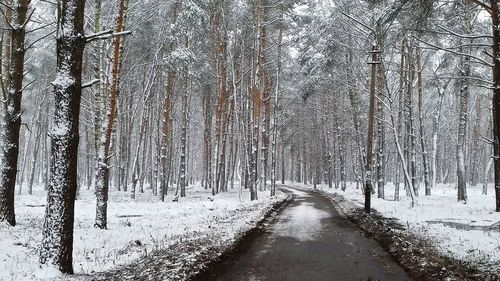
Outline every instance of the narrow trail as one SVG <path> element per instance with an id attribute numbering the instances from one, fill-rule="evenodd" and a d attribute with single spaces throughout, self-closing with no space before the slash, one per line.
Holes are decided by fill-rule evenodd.
<path id="1" fill-rule="evenodd" d="M 340 216 L 329 200 L 314 192 L 295 189 L 285 188 L 294 194 L 294 200 L 283 210 L 274 219 L 264 230 L 263 234 L 255 237 L 234 255 L 232 259 L 224 261 L 211 272 L 203 276 L 204 280 L 270 280 L 274 281 L 285 280 L 317 281 L 326 280 L 335 281 L 376 280 L 393 281 L 412 280 L 400 266 L 396 264 L 386 252 L 374 241 L 363 234 L 354 224 Z"/>

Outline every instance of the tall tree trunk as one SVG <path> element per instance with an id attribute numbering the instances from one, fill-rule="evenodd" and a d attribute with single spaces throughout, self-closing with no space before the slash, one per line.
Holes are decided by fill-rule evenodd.
<path id="1" fill-rule="evenodd" d="M 175 85 L 176 73 L 173 67 L 169 66 L 167 71 L 166 94 L 163 103 L 163 122 L 161 144 L 161 158 L 160 165 L 161 169 L 160 178 L 160 198 L 163 202 L 168 190 L 170 176 L 170 167 L 172 159 L 172 147 L 173 121 L 172 117 L 173 113 L 173 105 Z M 172 9 L 171 22 L 172 26 L 176 24 L 180 0 L 176 0 Z M 173 41 L 169 43 L 169 48 L 168 50 L 170 53 L 174 51 L 176 47 Z"/>
<path id="2" fill-rule="evenodd" d="M 413 86 L 415 78 L 415 65 L 412 54 L 411 48 L 408 44 L 407 49 L 407 62 L 408 72 L 406 99 L 406 108 L 407 112 L 406 125 L 406 132 L 407 140 L 406 144 L 407 154 L 407 161 L 409 161 L 407 164 L 411 177 L 411 186 L 413 187 L 415 195 L 418 196 L 418 189 L 416 175 L 416 154 L 415 117 L 413 105 Z M 407 195 L 412 193 L 408 190 L 409 186 L 409 183 L 407 183 Z"/>
<path id="3" fill-rule="evenodd" d="M 258 181 L 258 158 L 259 136 L 259 125 L 261 101 L 261 95 L 257 87 L 254 85 L 251 91 L 252 97 L 252 118 L 251 122 L 252 130 L 251 153 L 251 157 L 250 168 L 251 176 L 250 193 L 252 201 L 258 199 L 257 195 Z"/>
<path id="4" fill-rule="evenodd" d="M 5 46 L 8 50 L 4 57 L 8 59 L 8 73 L 2 73 L 7 76 L 7 85 L 2 85 L 2 90 L 4 91 L 3 130 L 1 138 L 2 140 L 2 148 L 0 156 L 1 163 L 0 174 L 0 221 L 4 221 L 13 226 L 16 224 L 14 205 L 14 196 L 18 165 L 19 142 L 21 123 L 21 104 L 23 89 L 25 46 L 25 41 L 26 27 L 29 21 L 28 11 L 31 0 L 15 1 L 16 5 L 9 8 L 11 15 L 5 15 L 5 19 L 10 27 L 10 46 Z"/>
<path id="5" fill-rule="evenodd" d="M 282 58 L 282 48 L 283 32 L 284 26 L 283 22 L 284 6 L 282 1 L 280 7 L 280 18 L 282 19 L 279 23 L 278 35 L 277 48 L 278 46 L 277 57 L 277 65 L 276 74 L 275 93 L 273 107 L 273 131 L 272 135 L 271 160 L 271 196 L 276 196 L 277 166 L 277 160 L 278 154 L 277 150 L 278 132 L 278 112 L 281 87 L 281 80 Z M 282 182 L 284 182 L 284 175 L 282 175 Z"/>
<path id="6" fill-rule="evenodd" d="M 108 95 L 108 101 L 107 112 L 101 128 L 99 150 L 97 157 L 95 186 L 96 202 L 96 214 L 94 227 L 102 229 L 107 229 L 107 207 L 109 187 L 109 168 L 110 152 L 112 135 L 115 122 L 117 107 L 117 98 L 119 94 L 119 83 L 122 53 L 123 51 L 121 36 L 116 36 L 113 41 L 113 56 L 111 77 L 112 79 Z M 124 31 L 126 18 L 127 4 L 127 0 L 120 0 L 119 5 L 119 12 L 116 21 L 116 33 Z"/>
<path id="7" fill-rule="evenodd" d="M 493 99 L 492 103 L 493 109 L 493 128 L 494 136 L 493 140 L 494 156 L 494 180 L 496 204 L 496 211 L 500 213 L 500 139 L 500 12 L 498 0 L 490 0 L 490 4 L 492 21 L 493 47 Z"/>
<path id="8" fill-rule="evenodd" d="M 406 53 L 405 55 L 406 47 L 406 39 L 403 39 L 401 45 L 400 70 L 398 97 L 399 103 L 398 109 L 397 130 L 397 138 L 402 141 L 402 130 L 404 122 L 404 108 L 405 94 L 404 96 L 405 91 L 406 71 Z M 395 184 L 395 189 L 394 200 L 399 202 L 400 198 L 400 184 L 398 179 Z M 405 167 L 407 163 L 399 163 L 405 157 L 398 157 L 397 162 L 398 175 L 399 175 L 400 167 L 399 169 L 400 164 Z"/>
<path id="9" fill-rule="evenodd" d="M 256 55 L 257 69 L 256 78 L 258 78 L 257 84 L 260 90 L 262 110 L 261 115 L 262 122 L 261 133 L 261 164 L 260 189 L 263 190 L 267 189 L 267 178 L 269 154 L 270 136 L 271 110 L 271 84 L 267 67 L 267 54 L 266 54 L 268 47 L 267 29 L 268 11 L 269 8 L 267 0 L 257 0 L 256 19 L 256 27 L 257 31 L 256 42 L 258 47 Z"/>
<path id="10" fill-rule="evenodd" d="M 366 170 L 364 197 L 365 195 L 365 204 L 364 206 L 367 213 L 371 213 L 371 202 L 372 180 L 372 163 L 373 141 L 374 126 L 375 118 L 376 96 L 376 74 L 377 64 L 381 62 L 379 62 L 379 57 L 380 51 L 378 46 L 374 45 L 372 48 L 371 75 L 371 83 L 370 96 L 368 118 L 368 133 L 367 138 L 366 161 L 365 171 Z"/>
<path id="11" fill-rule="evenodd" d="M 469 87 L 468 77 L 470 76 L 470 58 L 463 58 L 462 60 L 460 73 L 461 77 L 460 81 L 459 108 L 458 133 L 457 138 L 457 150 L 456 154 L 457 160 L 457 200 L 460 201 L 467 202 L 466 179 L 465 157 L 466 153 L 466 136 L 468 113 Z"/>
<path id="12" fill-rule="evenodd" d="M 212 143 L 211 139 L 212 123 L 212 104 L 211 89 L 209 84 L 204 86 L 203 93 L 203 103 L 204 125 L 204 136 L 203 134 L 204 142 L 204 185 L 205 189 L 212 189 L 212 172 L 211 168 L 212 164 L 211 162 L 212 152 Z"/>
<path id="13" fill-rule="evenodd" d="M 428 157 L 427 152 L 425 141 L 424 123 L 423 112 L 423 91 L 424 91 L 422 74 L 423 70 L 421 62 L 421 52 L 420 48 L 416 48 L 417 72 L 417 78 L 418 96 L 418 100 L 419 124 L 420 142 L 422 153 L 422 158 L 424 174 L 425 195 L 430 197 L 431 193 L 431 189 L 429 177 Z"/>
<path id="14" fill-rule="evenodd" d="M 381 62 L 377 67 L 377 95 L 380 100 L 377 104 L 377 189 L 378 187 L 377 197 L 384 199 L 385 197 L 385 132 L 385 119 L 384 106 L 382 102 L 381 102 L 384 98 L 384 71 Z"/>
<path id="15" fill-rule="evenodd" d="M 172 157 L 172 149 L 173 119 L 173 101 L 175 77 L 176 75 L 173 69 L 169 69 L 167 76 L 167 91 L 165 99 L 163 105 L 163 127 L 162 131 L 161 152 L 161 169 L 160 192 L 160 198 L 163 202 L 166 194 L 167 194 L 169 182 L 170 165 Z"/>
<path id="16" fill-rule="evenodd" d="M 186 191 L 187 181 L 186 177 L 187 161 L 187 149 L 186 151 L 187 143 L 187 138 L 188 116 L 188 82 L 189 76 L 187 65 L 184 70 L 183 76 L 182 95 L 182 113 L 181 136 L 181 140 L 180 144 L 181 146 L 180 165 L 179 170 L 180 168 L 180 197 L 186 197 Z M 188 38 L 185 34 L 185 43 L 184 47 L 187 51 L 188 47 Z"/>
<path id="17" fill-rule="evenodd" d="M 100 81 L 96 88 L 94 95 L 94 141 L 95 151 L 98 152 L 99 150 L 100 139 L 100 135 L 102 127 L 102 120 L 105 108 L 106 108 L 105 99 L 102 95 L 103 95 L 104 82 L 103 65 L 103 54 L 102 50 L 104 46 L 104 42 L 99 40 L 93 43 L 94 67 L 94 77 Z M 102 4 L 102 0 L 94 0 L 94 32 L 96 33 L 101 32 Z"/>
<path id="18" fill-rule="evenodd" d="M 34 148 L 33 149 L 31 162 L 30 173 L 28 179 L 28 194 L 32 194 L 33 190 L 33 186 L 35 175 L 35 170 L 37 166 L 37 163 L 39 155 L 39 151 L 40 143 L 42 140 L 42 121 L 41 116 L 43 114 L 38 114 L 38 117 L 36 121 L 35 138 Z M 41 112 L 41 103 L 39 106 L 39 112 Z"/>
<path id="19" fill-rule="evenodd" d="M 140 178 L 141 170 L 141 166 L 139 162 L 141 152 L 140 151 L 142 145 L 147 145 L 147 141 L 144 140 L 148 123 L 148 110 L 147 106 L 151 103 L 152 97 L 155 93 L 155 92 L 151 90 L 156 81 L 158 76 L 160 73 L 159 69 L 160 67 L 159 63 L 156 60 L 153 65 L 150 67 L 149 72 L 145 72 L 144 79 L 147 79 L 146 83 L 143 88 L 142 97 L 142 111 L 140 121 L 139 135 L 138 135 L 134 158 L 132 164 L 132 184 L 130 192 L 131 199 L 136 199 L 136 189 L 137 183 Z"/>
<path id="20" fill-rule="evenodd" d="M 73 245 L 74 206 L 77 187 L 77 176 L 80 108 L 82 84 L 82 61 L 85 44 L 84 29 L 84 16 L 85 0 L 59 0 L 56 41 L 57 51 L 57 79 L 53 82 L 55 98 L 54 122 L 51 135 L 52 143 L 52 153 L 50 169 L 51 174 L 48 189 L 48 196 L 43 229 L 43 236 L 40 254 L 40 263 L 54 266 L 64 273 L 73 273 L 72 259 Z"/>
<path id="21" fill-rule="evenodd" d="M 281 184 L 284 185 L 285 183 L 286 178 L 285 159 L 285 146 L 283 132 L 281 135 L 281 145 L 280 143 L 281 149 Z M 289 165 L 291 166 L 289 168 L 291 172 L 293 169 L 293 165 Z M 292 155 L 290 155 L 290 158 L 292 158 Z M 290 178 L 293 180 L 293 177 Z"/>
<path id="22" fill-rule="evenodd" d="M 432 151 L 431 155 L 432 169 L 432 180 L 431 189 L 436 188 L 437 180 L 437 154 L 438 142 L 439 130 L 439 126 L 441 119 L 441 114 L 442 106 L 444 99 L 444 94 L 446 90 L 447 86 L 449 82 L 448 81 L 442 89 L 438 89 L 439 97 L 439 101 L 437 111 L 433 117 L 432 141 Z"/>
<path id="23" fill-rule="evenodd" d="M 473 135 L 471 151 L 470 169 L 471 173 L 470 180 L 470 184 L 473 186 L 477 185 L 479 180 L 479 172 L 480 164 L 479 166 L 480 150 L 480 141 L 479 143 L 481 131 L 482 115 L 482 98 L 479 94 L 476 99 L 475 114 L 476 114 Z"/>

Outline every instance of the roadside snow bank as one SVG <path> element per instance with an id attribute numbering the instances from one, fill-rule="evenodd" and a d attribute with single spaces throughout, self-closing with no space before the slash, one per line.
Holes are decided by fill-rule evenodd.
<path id="1" fill-rule="evenodd" d="M 253 227 L 273 205 L 285 199 L 286 194 L 279 192 L 277 198 L 270 198 L 262 193 L 259 201 L 250 202 L 248 191 L 237 189 L 212 197 L 210 192 L 197 185 L 187 190 L 187 198 L 181 198 L 178 203 L 172 201 L 171 193 L 164 202 L 159 202 L 148 189 L 144 194 L 138 193 L 136 200 L 132 200 L 127 192 L 111 191 L 108 212 L 108 231 L 93 228 L 95 212 L 95 199 L 92 191 L 82 190 L 75 209 L 75 222 L 73 263 L 76 277 L 110 270 L 118 266 L 128 264 L 155 251 L 165 249 L 181 241 L 187 241 L 209 236 L 217 231 L 229 240 L 234 238 L 239 233 Z M 38 249 L 42 236 L 43 217 L 46 198 L 44 190 L 36 189 L 34 195 L 21 195 L 16 197 L 16 212 L 18 225 L 14 227 L 0 225 L 0 268 L 0 280 L 47 280 L 47 273 L 38 268 Z"/>

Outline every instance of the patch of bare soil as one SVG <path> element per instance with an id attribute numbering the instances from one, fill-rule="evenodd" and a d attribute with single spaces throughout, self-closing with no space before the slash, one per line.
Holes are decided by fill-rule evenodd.
<path id="1" fill-rule="evenodd" d="M 479 270 L 474 264 L 461 261 L 444 255 L 438 252 L 436 248 L 432 246 L 430 242 L 413 234 L 408 231 L 400 224 L 396 220 L 385 218 L 372 209 L 372 214 L 366 214 L 363 209 L 358 207 L 340 195 L 333 195 L 322 193 L 326 196 L 330 198 L 338 211 L 343 212 L 345 216 L 353 222 L 368 235 L 372 237 L 382 245 L 392 256 L 415 280 L 435 281 L 453 281 L 451 280 L 464 281 L 468 280 L 477 281 L 496 281 L 500 280 L 500 272 L 487 272 Z"/>
<path id="2" fill-rule="evenodd" d="M 278 202 L 268 211 L 263 219 L 257 223 L 256 227 L 246 232 L 239 234 L 234 243 L 228 242 L 227 238 L 223 238 L 221 234 L 216 234 L 209 236 L 192 237 L 187 240 L 181 241 L 172 245 L 166 249 L 155 251 L 151 253 L 130 265 L 122 266 L 107 272 L 99 273 L 92 276 L 83 276 L 83 280 L 113 280 L 120 281 L 131 280 L 135 281 L 158 280 L 203 280 L 203 274 L 210 271 L 218 264 L 220 260 L 224 260 L 240 247 L 240 243 L 247 240 L 261 229 L 269 221 L 293 198 L 289 195 L 287 199 Z"/>

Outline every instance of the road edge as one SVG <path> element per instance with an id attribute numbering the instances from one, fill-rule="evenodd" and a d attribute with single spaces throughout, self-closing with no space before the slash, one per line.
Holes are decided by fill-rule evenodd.
<path id="1" fill-rule="evenodd" d="M 318 190 L 314 191 L 329 199 L 334 207 L 342 217 L 349 220 L 355 224 L 367 235 L 371 237 L 375 240 L 393 257 L 395 261 L 407 271 L 415 280 L 436 281 L 446 280 L 447 281 L 463 281 L 467 280 L 476 281 L 499 281 L 500 277 L 499 273 L 481 271 L 472 265 L 456 259 L 451 258 L 440 253 L 429 242 L 424 239 L 420 238 L 409 232 L 400 224 L 396 220 L 385 218 L 373 209 L 372 214 L 366 214 L 363 209 L 359 207 L 339 194 L 331 194 Z"/>
<path id="2" fill-rule="evenodd" d="M 243 233 L 228 247 L 221 252 L 220 254 L 205 261 L 204 264 L 199 271 L 195 273 L 185 280 L 194 281 L 206 281 L 214 279 L 213 275 L 222 272 L 227 268 L 227 264 L 232 262 L 235 258 L 248 249 L 256 238 L 263 234 L 265 226 L 271 222 L 289 203 L 293 201 L 294 195 L 285 189 L 279 188 L 283 193 L 288 194 L 286 198 L 275 203 L 259 222 L 258 221 L 254 227 Z"/>

